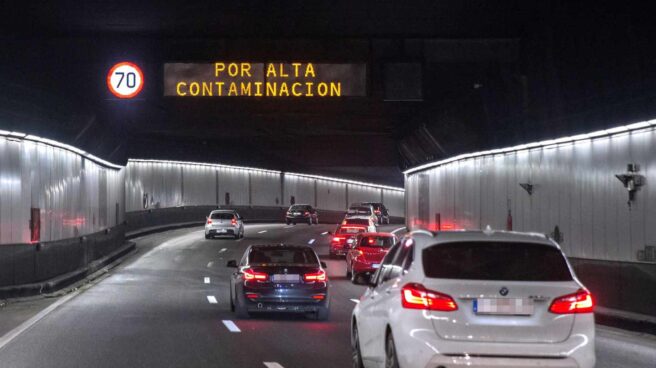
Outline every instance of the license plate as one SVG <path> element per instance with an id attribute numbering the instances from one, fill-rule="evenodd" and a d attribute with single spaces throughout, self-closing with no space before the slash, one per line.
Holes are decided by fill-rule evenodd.
<path id="1" fill-rule="evenodd" d="M 272 281 L 275 283 L 290 283 L 299 282 L 301 277 L 297 274 L 274 274 L 272 277 Z"/>
<path id="2" fill-rule="evenodd" d="M 380 268 L 380 264 L 372 264 L 372 268 L 376 269 L 379 268 Z"/>
<path id="3" fill-rule="evenodd" d="M 226 233 L 226 229 L 219 229 L 218 232 L 221 233 Z"/>
<path id="4" fill-rule="evenodd" d="M 295 212 L 294 211 L 293 215 L 297 216 L 302 214 L 299 212 Z"/>
<path id="5" fill-rule="evenodd" d="M 532 315 L 534 311 L 534 305 L 533 300 L 525 298 L 480 298 L 473 300 L 473 307 L 474 313 L 481 315 Z"/>

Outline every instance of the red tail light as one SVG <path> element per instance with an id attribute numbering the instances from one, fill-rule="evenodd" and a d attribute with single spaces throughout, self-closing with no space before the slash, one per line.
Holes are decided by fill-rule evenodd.
<path id="1" fill-rule="evenodd" d="M 246 280 L 250 280 L 265 281 L 268 279 L 268 275 L 266 273 L 258 272 L 252 270 L 247 268 L 243 270 L 244 279 Z"/>
<path id="2" fill-rule="evenodd" d="M 310 214 L 307 210 L 304 214 L 304 216 L 309 216 Z"/>
<path id="3" fill-rule="evenodd" d="M 325 294 L 316 294 L 312 296 L 313 299 L 318 300 L 324 300 L 325 298 Z"/>
<path id="4" fill-rule="evenodd" d="M 379 210 L 375 210 L 375 212 L 374 210 L 375 214 L 379 215 L 380 213 L 381 215 L 381 211 Z"/>
<path id="5" fill-rule="evenodd" d="M 581 289 L 575 293 L 555 298 L 549 309 L 550 312 L 556 314 L 588 313 L 593 312 L 596 303 L 592 295 L 588 290 Z"/>
<path id="6" fill-rule="evenodd" d="M 231 224 L 234 226 L 238 225 L 237 224 L 237 219 L 233 217 L 231 221 Z"/>
<path id="7" fill-rule="evenodd" d="M 409 283 L 404 286 L 401 291 L 402 295 L 402 304 L 404 308 L 413 309 L 430 310 L 450 312 L 458 309 L 456 302 L 448 295 L 427 289 L 423 285 L 416 283 Z"/>
<path id="8" fill-rule="evenodd" d="M 208 219 L 207 222 L 207 224 L 212 224 L 212 220 L 210 219 Z"/>
<path id="9" fill-rule="evenodd" d="M 257 299 L 259 296 L 259 294 L 255 293 L 247 293 L 246 292 L 245 297 L 252 300 L 253 299 Z"/>
<path id="10" fill-rule="evenodd" d="M 307 282 L 321 281 L 325 281 L 327 277 L 326 278 L 326 274 L 324 270 L 319 270 L 318 272 L 305 274 L 303 279 Z"/>
<path id="11" fill-rule="evenodd" d="M 345 239 L 344 237 L 335 237 L 331 240 L 334 242 L 337 242 L 338 243 Z"/>

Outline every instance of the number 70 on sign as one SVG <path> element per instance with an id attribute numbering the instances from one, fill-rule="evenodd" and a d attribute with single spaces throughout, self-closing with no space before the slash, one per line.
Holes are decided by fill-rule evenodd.
<path id="1" fill-rule="evenodd" d="M 122 99 L 129 99 L 138 95 L 142 90 L 144 83 L 144 78 L 142 70 L 135 64 L 130 62 L 121 62 L 114 65 L 109 71 L 107 75 L 107 86 L 111 93 L 115 96 Z"/>

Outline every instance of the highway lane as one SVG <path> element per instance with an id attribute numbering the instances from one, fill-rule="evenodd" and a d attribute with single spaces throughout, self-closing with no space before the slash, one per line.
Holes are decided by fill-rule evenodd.
<path id="1" fill-rule="evenodd" d="M 327 258 L 330 235 L 321 235 L 335 227 L 327 225 L 311 226 L 303 225 L 257 224 L 247 226 L 244 240 L 224 239 L 204 240 L 202 228 L 183 229 L 136 238 L 139 254 L 112 271 L 107 277 L 60 306 L 9 342 L 0 351 L 0 367 L 183 367 L 261 367 L 278 365 L 284 367 L 350 367 L 349 318 L 354 302 L 363 293 L 363 287 L 351 284 L 345 277 L 344 261 Z M 264 315 L 245 320 L 238 319 L 229 309 L 228 279 L 232 271 L 224 266 L 229 259 L 239 259 L 249 244 L 282 242 L 306 244 L 311 244 L 328 264 L 328 274 L 331 281 L 331 315 L 328 321 L 311 321 L 298 316 Z M 599 328 L 597 342 L 599 361 L 598 367 L 651 367 L 656 359 L 656 338 L 614 329 Z"/>

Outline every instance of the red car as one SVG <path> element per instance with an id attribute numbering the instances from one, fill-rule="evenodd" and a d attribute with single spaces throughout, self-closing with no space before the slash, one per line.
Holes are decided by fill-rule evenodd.
<path id="1" fill-rule="evenodd" d="M 353 246 L 348 250 L 346 258 L 347 266 L 347 275 L 352 281 L 357 279 L 358 275 L 369 274 L 373 274 L 379 267 L 384 257 L 390 249 L 398 240 L 394 234 L 390 233 L 360 233 L 354 239 Z"/>
<path id="2" fill-rule="evenodd" d="M 351 243 L 354 241 L 354 237 L 360 233 L 364 233 L 367 232 L 368 228 L 366 225 L 360 225 L 342 224 L 337 227 L 330 244 L 330 248 L 329 252 L 331 257 L 335 257 L 339 255 L 346 255 L 351 247 Z"/>

